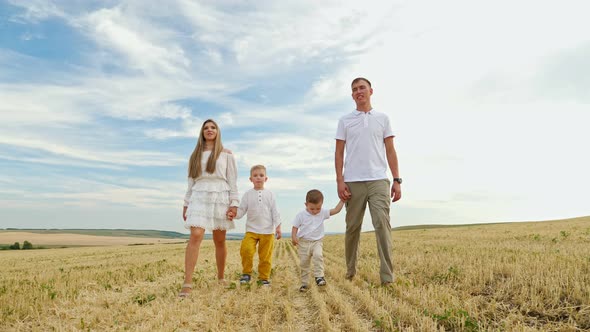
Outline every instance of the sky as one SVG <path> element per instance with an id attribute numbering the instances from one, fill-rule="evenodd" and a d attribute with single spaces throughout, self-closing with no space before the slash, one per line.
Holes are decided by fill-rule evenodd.
<path id="1" fill-rule="evenodd" d="M 533 221 L 590 215 L 590 165 L 588 125 L 590 116 L 590 4 L 587 0 L 537 1 L 414 0 L 410 1 L 265 1 L 213 0 L 127 1 L 35 1 L 0 0 L 0 228 L 111 228 L 168 230 L 186 233 L 181 217 L 188 162 L 203 120 L 211 118 L 219 123 L 224 145 L 234 153 L 239 168 L 238 185 L 241 194 L 250 188 L 249 166 L 266 164 L 269 179 L 265 187 L 275 193 L 285 232 L 290 232 L 292 219 L 304 207 L 305 193 L 312 188 L 323 190 L 325 207 L 332 208 L 338 201 L 334 168 L 335 131 L 340 117 L 356 109 L 349 90 L 352 78 L 366 76 L 373 85 L 372 106 L 390 117 L 402 179 L 402 199 L 391 206 L 391 226 Z M 343 211 L 326 222 L 327 232 L 345 231 Z M 362 230 L 373 229 L 368 212 Z M 245 220 L 239 220 L 234 233 L 243 232 Z"/>

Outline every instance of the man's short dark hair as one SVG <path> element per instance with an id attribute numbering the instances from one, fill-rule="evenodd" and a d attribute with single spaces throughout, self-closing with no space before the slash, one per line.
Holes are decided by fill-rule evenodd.
<path id="1" fill-rule="evenodd" d="M 351 86 L 358 82 L 362 80 L 363 81 L 367 82 L 370 88 L 371 86 L 372 88 L 371 83 L 368 79 L 367 79 L 363 77 L 358 77 L 356 78 L 352 81 Z"/>
<path id="2" fill-rule="evenodd" d="M 309 191 L 308 192 L 306 196 L 306 202 L 308 203 L 317 204 L 323 202 L 324 197 L 323 196 L 323 195 L 320 190 L 314 189 Z"/>

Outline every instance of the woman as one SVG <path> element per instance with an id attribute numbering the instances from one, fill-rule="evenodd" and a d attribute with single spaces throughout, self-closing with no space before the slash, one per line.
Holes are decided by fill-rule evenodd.
<path id="1" fill-rule="evenodd" d="M 237 187 L 237 170 L 236 163 L 231 151 L 224 149 L 221 140 L 221 133 L 215 121 L 208 119 L 203 123 L 197 144 L 189 160 L 188 177 L 188 188 L 184 199 L 183 216 L 186 228 L 190 229 L 190 238 L 187 245 L 185 255 L 185 279 L 179 297 L 187 297 L 192 289 L 192 277 L 199 253 L 200 246 L 206 230 L 212 231 L 216 258 L 218 283 L 225 283 L 224 273 L 227 250 L 225 240 L 227 230 L 235 227 L 232 219 L 236 214 L 239 201 Z"/>

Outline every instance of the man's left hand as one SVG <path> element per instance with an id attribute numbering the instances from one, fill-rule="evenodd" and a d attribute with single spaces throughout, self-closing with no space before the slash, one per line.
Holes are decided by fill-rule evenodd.
<path id="1" fill-rule="evenodd" d="M 392 202 L 395 202 L 401 199 L 402 194 L 401 189 L 401 185 L 397 182 L 394 181 L 392 186 L 391 188 L 391 192 Z"/>

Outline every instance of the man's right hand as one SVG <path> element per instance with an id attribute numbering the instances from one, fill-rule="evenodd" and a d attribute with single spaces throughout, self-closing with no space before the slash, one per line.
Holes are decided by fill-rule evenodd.
<path id="1" fill-rule="evenodd" d="M 346 201 L 351 197 L 351 193 L 349 188 L 345 182 L 343 181 L 338 181 L 338 195 L 341 200 Z"/>

